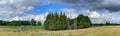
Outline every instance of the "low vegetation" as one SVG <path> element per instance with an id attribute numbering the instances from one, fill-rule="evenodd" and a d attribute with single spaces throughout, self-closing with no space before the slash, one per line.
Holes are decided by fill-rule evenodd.
<path id="1" fill-rule="evenodd" d="M 104 26 L 96 27 L 92 27 L 84 29 L 70 30 L 64 30 L 54 31 L 50 31 L 46 30 L 41 26 L 25 26 L 26 29 L 23 31 L 15 31 L 20 27 L 16 26 L 8 26 L 10 27 L 6 26 L 0 26 L 0 36 L 119 36 L 120 34 L 119 35 L 120 31 L 120 26 Z"/>

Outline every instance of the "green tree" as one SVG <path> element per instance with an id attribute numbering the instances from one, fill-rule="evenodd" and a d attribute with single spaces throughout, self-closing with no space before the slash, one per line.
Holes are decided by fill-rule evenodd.
<path id="1" fill-rule="evenodd" d="M 63 13 L 61 12 L 60 14 L 56 13 L 52 13 L 48 14 L 48 15 L 44 23 L 44 28 L 47 30 L 61 30 L 70 29 L 74 29 L 85 28 L 90 27 L 91 22 L 89 18 L 87 17 L 89 16 L 80 15 L 76 18 L 74 19 L 70 19 L 66 17 L 65 13 Z"/>
<path id="2" fill-rule="evenodd" d="M 19 21 L 19 24 L 22 25 L 30 25 L 30 21 Z"/>
<path id="3" fill-rule="evenodd" d="M 80 28 L 86 28 L 91 26 L 91 22 L 89 18 L 87 17 L 89 16 L 79 15 L 77 18 L 77 26 L 78 30 Z"/>
<path id="4" fill-rule="evenodd" d="M 50 12 L 47 16 L 45 21 L 44 22 L 44 28 L 47 30 L 51 29 L 50 28 L 50 24 L 53 23 L 53 19 L 52 21 L 53 17 L 53 14 L 51 13 Z"/>
<path id="5" fill-rule="evenodd" d="M 36 26 L 36 21 L 33 19 L 31 19 L 31 25 Z"/>
<path id="6" fill-rule="evenodd" d="M 50 30 L 62 30 L 67 29 L 68 25 L 67 24 L 66 18 L 67 19 L 65 15 L 66 14 L 60 13 L 59 15 L 56 11 L 56 13 L 52 14 L 54 13 L 50 14 L 49 13 L 44 23 L 44 25 L 45 29 Z"/>
<path id="7" fill-rule="evenodd" d="M 0 20 L 0 25 L 3 26 L 7 25 L 7 22 L 2 20 Z"/>
<path id="8" fill-rule="evenodd" d="M 37 24 L 40 26 L 42 25 L 40 21 L 39 20 Z"/>
<path id="9" fill-rule="evenodd" d="M 10 24 L 8 25 L 13 26 L 19 26 L 19 22 L 17 21 L 12 21 L 8 23 Z"/>
<path id="10" fill-rule="evenodd" d="M 111 25 L 111 23 L 109 22 L 104 23 L 108 26 L 109 25 Z"/>

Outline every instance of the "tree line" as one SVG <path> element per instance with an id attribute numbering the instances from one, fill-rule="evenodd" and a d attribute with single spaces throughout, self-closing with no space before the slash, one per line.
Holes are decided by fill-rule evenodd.
<path id="1" fill-rule="evenodd" d="M 85 15 L 80 14 L 75 18 L 73 19 L 67 18 L 66 14 L 61 12 L 62 13 L 49 13 L 47 16 L 45 21 L 44 22 L 44 26 L 43 24 L 44 28 L 44 29 L 49 30 L 66 30 L 79 29 L 87 28 L 93 26 L 101 26 L 108 25 L 106 26 L 110 25 L 114 25 L 115 24 L 116 26 L 116 23 L 113 24 L 109 22 L 106 22 L 104 25 L 103 23 L 99 24 L 92 24 L 91 21 L 88 16 L 83 16 Z M 25 21 L 21 20 L 17 21 L 13 20 L 15 21 L 6 21 L 0 20 L 0 26 L 14 26 L 27 25 L 37 26 L 41 26 L 41 22 L 39 21 L 37 21 L 33 19 L 30 20 L 32 21 Z"/>
<path id="2" fill-rule="evenodd" d="M 85 16 L 81 14 L 76 18 L 72 19 L 66 17 L 68 16 L 64 15 L 66 14 L 61 12 L 60 14 L 56 13 L 49 13 L 44 23 L 44 28 L 47 30 L 60 30 L 73 29 L 80 29 L 87 28 L 91 26 L 91 22 L 89 18 L 87 17 L 89 16 Z"/>
<path id="3" fill-rule="evenodd" d="M 13 20 L 14 21 L 6 21 L 0 20 L 0 26 L 15 26 L 26 25 L 39 26 L 41 25 L 41 22 L 40 21 L 36 21 L 33 19 L 30 20 L 32 21 L 25 21 L 21 20 L 17 21 Z"/>

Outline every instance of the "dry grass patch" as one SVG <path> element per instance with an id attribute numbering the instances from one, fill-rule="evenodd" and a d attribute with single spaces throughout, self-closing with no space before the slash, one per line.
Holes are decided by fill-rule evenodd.
<path id="1" fill-rule="evenodd" d="M 72 30 L 67 30 L 53 31 L 48 31 L 43 29 L 39 29 L 38 28 L 36 29 L 32 29 L 34 28 L 27 30 L 29 31 L 25 30 L 27 31 L 15 32 L 13 31 L 17 29 L 13 28 L 0 28 L 0 32 L 1 30 L 0 35 L 1 36 L 119 36 L 120 34 L 120 26 L 102 26 L 100 27 L 92 27 L 84 29 Z M 5 30 L 6 30 L 9 29 L 9 31 L 5 32 Z M 10 31 L 12 32 L 9 32 Z"/>

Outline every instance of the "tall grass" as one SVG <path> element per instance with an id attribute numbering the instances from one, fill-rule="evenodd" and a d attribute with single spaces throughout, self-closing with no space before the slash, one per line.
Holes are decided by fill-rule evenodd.
<path id="1" fill-rule="evenodd" d="M 41 26 L 25 26 L 25 31 L 18 32 L 18 30 L 16 33 L 16 29 L 20 27 L 16 26 L 8 26 L 10 27 L 6 26 L 0 26 L 0 36 L 119 36 L 120 34 L 120 26 L 106 26 L 96 27 L 92 27 L 84 29 L 80 29 L 76 30 L 78 29 L 74 30 L 65 30 L 55 31 L 51 31 L 43 30 L 45 29 Z"/>

